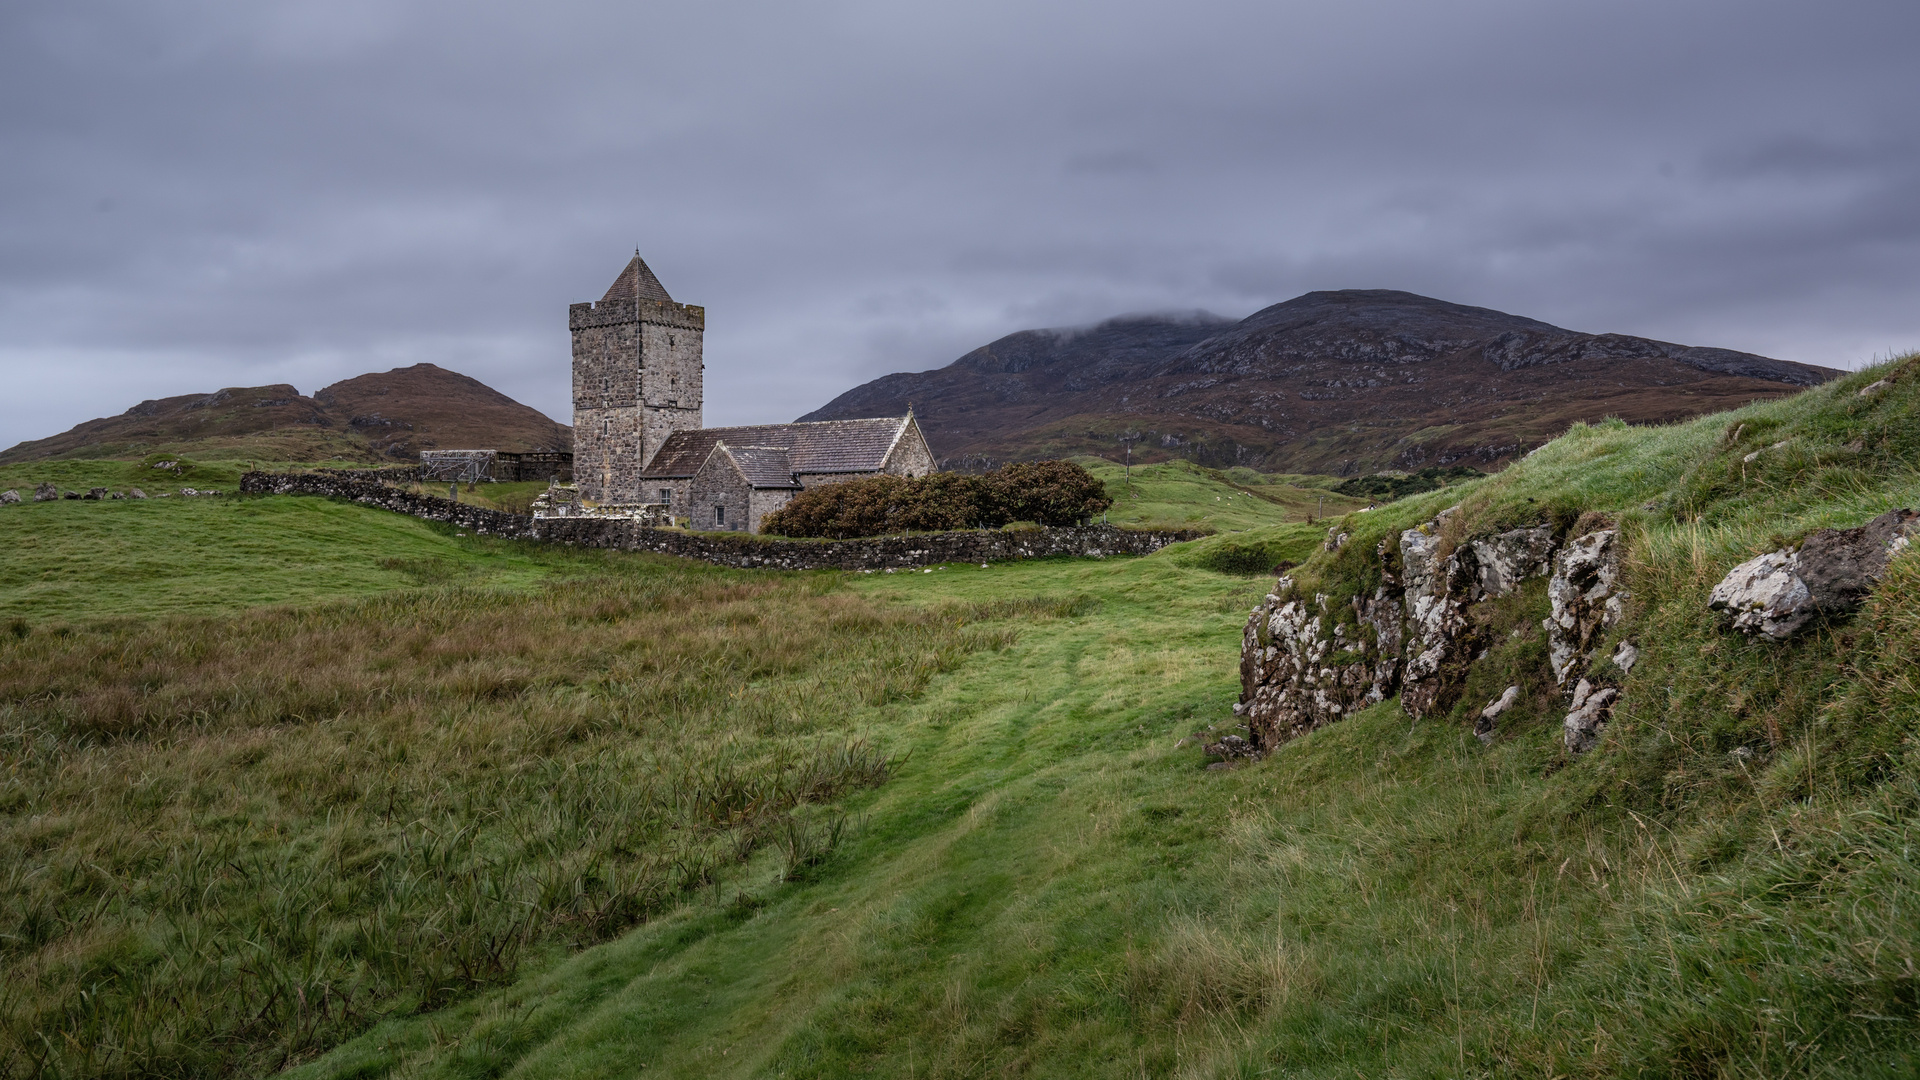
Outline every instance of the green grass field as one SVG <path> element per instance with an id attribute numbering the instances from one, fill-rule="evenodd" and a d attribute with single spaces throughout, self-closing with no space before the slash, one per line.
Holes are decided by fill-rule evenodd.
<path id="1" fill-rule="evenodd" d="M 1262 474 L 1249 469 L 1213 470 L 1182 461 L 1133 466 L 1129 482 L 1126 468 L 1098 458 L 1080 457 L 1073 459 L 1103 481 L 1114 504 L 1107 516 L 1112 523 L 1126 526 L 1158 528 L 1197 528 L 1214 531 L 1235 531 L 1290 522 L 1301 523 L 1313 517 L 1336 516 L 1368 505 L 1367 500 L 1349 498 L 1329 490 L 1336 478 Z"/>
<path id="2" fill-rule="evenodd" d="M 16 1075 L 169 1076 L 260 1073 L 286 1063 L 295 1077 L 912 1076 L 1458 1077 L 1473 1076 L 1895 1077 L 1920 1072 L 1920 559 L 1903 556 L 1861 615 L 1783 646 L 1727 636 L 1702 609 L 1706 591 L 1731 564 L 1810 530 L 1920 501 L 1920 360 L 1906 360 L 1801 396 L 1668 428 L 1582 427 L 1497 476 L 1312 526 L 1235 504 L 1240 529 L 1139 559 L 1052 561 L 886 574 L 750 575 L 618 554 L 540 552 L 427 530 L 446 565 L 525 559 L 528 581 L 384 582 L 385 592 L 198 616 L 20 618 L 0 640 L 0 827 L 17 858 L 0 883 L 0 1068 Z M 1363 583 L 1357 552 L 1457 501 L 1471 531 L 1605 510 L 1629 539 L 1630 633 L 1643 652 L 1599 749 L 1573 760 L 1559 747 L 1558 714 L 1537 701 L 1506 717 L 1491 748 L 1473 739 L 1467 715 L 1510 679 L 1539 679 L 1541 590 L 1524 590 L 1455 713 L 1411 724 L 1392 700 L 1237 769 L 1210 771 L 1194 737 L 1228 730 L 1242 624 L 1268 579 L 1243 573 L 1274 557 L 1335 598 Z M 271 498 L 224 527 L 249 536 L 305 504 L 341 515 L 331 546 L 371 560 L 394 519 L 360 507 Z M 124 519 L 156 549 L 202 508 L 172 500 L 174 518 Z M 1153 514 L 1226 513 L 1226 501 L 1167 492 Z M 1337 556 L 1318 546 L 1327 524 L 1355 535 Z"/>

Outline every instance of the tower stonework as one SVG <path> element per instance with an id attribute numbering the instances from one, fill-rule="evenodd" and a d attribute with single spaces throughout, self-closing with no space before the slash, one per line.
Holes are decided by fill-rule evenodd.
<path id="1" fill-rule="evenodd" d="M 601 503 L 648 502 L 638 476 L 671 433 L 702 428 L 704 308 L 675 302 L 637 253 L 599 302 L 571 304 L 568 314 L 572 340 L 574 425 L 574 476 L 582 498 Z"/>

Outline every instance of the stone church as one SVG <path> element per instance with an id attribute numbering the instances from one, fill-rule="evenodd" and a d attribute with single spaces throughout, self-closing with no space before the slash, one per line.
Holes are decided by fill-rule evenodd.
<path id="1" fill-rule="evenodd" d="M 676 303 L 637 253 L 599 302 L 571 304 L 575 452 L 573 473 L 581 498 L 602 505 L 666 504 L 672 517 L 690 519 L 693 529 L 759 531 L 761 520 L 806 488 L 877 474 L 921 477 L 933 471 L 934 459 L 914 416 L 717 428 L 702 427 L 704 308 Z"/>

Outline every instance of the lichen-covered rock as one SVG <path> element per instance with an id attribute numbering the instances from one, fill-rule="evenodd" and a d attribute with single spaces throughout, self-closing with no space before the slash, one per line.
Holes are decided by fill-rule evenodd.
<path id="1" fill-rule="evenodd" d="M 21 497 L 17 490 L 8 490 L 0 493 L 0 504 L 15 504 L 21 502 Z"/>
<path id="2" fill-rule="evenodd" d="M 1226 759 L 1249 758 L 1257 758 L 1259 754 L 1255 746 L 1246 739 L 1234 734 L 1226 734 L 1218 742 L 1203 745 L 1203 752 L 1208 756 Z"/>
<path id="3" fill-rule="evenodd" d="M 1612 663 L 1623 673 L 1629 673 L 1639 657 L 1639 651 L 1635 645 L 1627 641 L 1620 641 L 1611 657 Z"/>
<path id="4" fill-rule="evenodd" d="M 1790 637 L 1818 612 L 1808 587 L 1796 572 L 1796 558 L 1793 552 L 1783 550 L 1765 554 L 1735 566 L 1713 589 L 1708 603 L 1709 609 L 1730 614 L 1732 628 L 1751 634 L 1760 633 L 1777 641 Z"/>
<path id="5" fill-rule="evenodd" d="M 1464 542 L 1443 559 L 1439 534 L 1448 513 L 1377 547 L 1384 582 L 1371 596 L 1339 598 L 1297 595 L 1291 578 L 1284 578 L 1250 617 L 1243 639 L 1242 668 L 1243 694 L 1235 713 L 1247 720 L 1253 738 L 1263 751 L 1398 693 L 1404 710 L 1416 720 L 1450 707 L 1464 682 L 1468 667 L 1487 642 L 1471 613 L 1473 603 L 1509 592 L 1550 567 L 1554 536 L 1547 526 L 1521 529 Z"/>
<path id="6" fill-rule="evenodd" d="M 1471 545 L 1477 565 L 1478 584 L 1483 598 L 1503 596 L 1515 590 L 1527 579 L 1549 573 L 1555 544 L 1552 529 L 1546 525 L 1512 530 L 1472 541 Z"/>
<path id="7" fill-rule="evenodd" d="M 1516 685 L 1507 687 L 1500 697 L 1484 708 L 1475 724 L 1474 733 L 1482 742 L 1490 744 L 1493 738 L 1497 718 L 1509 709 L 1517 699 L 1520 688 Z"/>
<path id="8" fill-rule="evenodd" d="M 39 502 L 56 500 L 60 497 L 59 492 L 55 485 L 50 482 L 42 482 L 35 487 L 34 501 Z"/>
<path id="9" fill-rule="evenodd" d="M 105 499 L 108 495 L 108 489 L 104 487 L 92 487 L 82 498 L 86 500 L 96 501 Z"/>
<path id="10" fill-rule="evenodd" d="M 1620 582 L 1619 547 L 1616 530 L 1604 529 L 1584 535 L 1567 544 L 1555 557 L 1548 589 L 1551 612 L 1544 625 L 1548 633 L 1550 661 L 1558 684 L 1563 685 L 1583 671 L 1602 632 L 1619 620 L 1626 594 Z"/>
<path id="11" fill-rule="evenodd" d="M 1908 508 L 1886 512 L 1858 528 L 1821 530 L 1808 537 L 1798 550 L 1796 571 L 1809 590 L 1822 615 L 1839 616 L 1858 611 L 1885 574 L 1892 555 L 1908 549 L 1920 534 L 1920 513 Z"/>
<path id="12" fill-rule="evenodd" d="M 1576 686 L 1569 712 L 1563 722 L 1563 741 L 1569 753 L 1584 753 L 1595 745 L 1611 710 L 1611 706 L 1619 692 L 1614 688 L 1594 689 L 1587 679 L 1581 678 Z"/>
<path id="13" fill-rule="evenodd" d="M 1403 532 L 1400 543 L 1408 614 L 1408 647 L 1402 684 L 1402 705 L 1415 720 L 1449 707 L 1470 663 L 1487 645 L 1468 609 L 1476 602 L 1509 594 L 1529 578 L 1549 572 L 1554 545 L 1552 529 L 1546 526 L 1517 529 L 1465 542 L 1444 560 L 1439 559 L 1439 540 L 1433 533 L 1445 515 L 1426 528 Z"/>
<path id="14" fill-rule="evenodd" d="M 1908 548 L 1920 533 L 1920 513 L 1906 508 L 1885 513 L 1862 526 L 1850 529 L 1823 529 L 1809 536 L 1797 550 L 1780 550 L 1758 556 L 1734 567 L 1710 593 L 1708 608 L 1728 614 L 1733 629 L 1778 640 L 1789 638 L 1817 616 L 1841 617 L 1858 609 L 1884 574 L 1892 556 Z"/>
<path id="15" fill-rule="evenodd" d="M 1262 752 L 1390 696 L 1398 674 L 1401 612 L 1398 600 L 1381 589 L 1369 601 L 1353 600 L 1354 625 L 1330 617 L 1327 596 L 1318 596 L 1310 603 L 1294 596 L 1292 579 L 1281 578 L 1263 605 L 1253 610 L 1243 638 L 1242 665 L 1243 700 L 1235 712 L 1247 721 L 1254 745 Z"/>
<path id="16" fill-rule="evenodd" d="M 139 488 L 135 487 L 130 489 L 128 494 L 131 499 L 144 499 L 148 498 L 145 492 Z"/>

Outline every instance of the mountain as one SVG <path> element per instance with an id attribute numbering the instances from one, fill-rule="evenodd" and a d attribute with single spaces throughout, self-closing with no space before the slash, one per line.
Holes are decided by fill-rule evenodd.
<path id="1" fill-rule="evenodd" d="M 413 460 L 422 449 L 491 448 L 512 451 L 571 450 L 571 429 L 467 376 L 425 363 L 336 382 L 307 398 L 287 384 L 241 388 L 144 401 L 120 415 L 88 421 L 56 436 L 20 443 L 0 455 L 0 463 L 51 458 L 138 456 L 150 452 L 220 452 L 308 460 L 335 458 Z"/>
<path id="2" fill-rule="evenodd" d="M 935 371 L 889 375 L 848 391 L 801 421 L 897 414 L 911 405 L 936 452 L 950 465 L 968 467 L 1015 459 L 1081 453 L 1116 458 L 1130 436 L 1137 461 L 1184 457 L 1209 465 L 1337 474 L 1460 463 L 1494 466 L 1545 442 L 1575 422 L 1615 417 L 1637 424 L 1669 422 L 1793 393 L 1839 375 L 1835 370 L 1722 349 L 1692 347 L 1625 335 L 1580 333 L 1522 317 L 1389 289 L 1310 292 L 1234 323 L 1211 316 L 1130 316 L 1079 330 L 1029 330 L 1003 337 Z"/>

